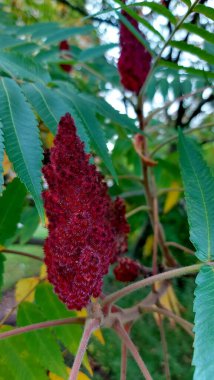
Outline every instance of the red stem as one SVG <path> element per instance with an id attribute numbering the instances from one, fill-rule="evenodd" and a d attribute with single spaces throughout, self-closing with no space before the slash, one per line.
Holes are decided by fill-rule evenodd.
<path id="1" fill-rule="evenodd" d="M 88 342 L 93 331 L 97 329 L 99 327 L 100 323 L 97 319 L 89 319 L 91 320 L 86 320 L 85 326 L 82 338 L 73 364 L 69 378 L 69 380 L 77 380 L 78 375 L 79 371 L 83 358 L 87 348 Z"/>
<path id="2" fill-rule="evenodd" d="M 120 337 L 127 347 L 138 365 L 140 369 L 146 380 L 152 380 L 152 378 L 147 368 L 136 347 L 125 330 L 121 325 L 119 322 L 117 323 L 115 323 L 114 328 L 118 336 Z"/>
<path id="3" fill-rule="evenodd" d="M 68 318 L 62 319 L 49 321 L 38 323 L 37 323 L 22 327 L 2 333 L 0 333 L 0 340 L 8 338 L 12 336 L 15 336 L 32 331 L 61 325 L 72 324 L 84 324 L 85 322 L 85 318 L 83 317 L 70 317 L 72 318 Z"/>

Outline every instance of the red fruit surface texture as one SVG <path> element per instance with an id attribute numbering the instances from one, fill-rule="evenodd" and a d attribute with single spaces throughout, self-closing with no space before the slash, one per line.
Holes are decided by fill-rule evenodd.
<path id="1" fill-rule="evenodd" d="M 123 282 L 130 282 L 135 280 L 139 276 L 141 267 L 139 263 L 127 257 L 122 257 L 118 259 L 118 264 L 114 269 L 114 273 L 117 280 Z"/>
<path id="2" fill-rule="evenodd" d="M 43 192 L 44 203 L 49 223 L 48 224 L 49 235 L 44 245 L 45 257 L 45 262 L 47 266 L 48 277 L 60 299 L 66 304 L 69 309 L 75 309 L 79 310 L 88 304 L 91 296 L 98 297 L 101 292 L 103 277 L 107 272 L 110 264 L 117 260 L 118 256 L 127 250 L 127 235 L 129 231 L 129 227 L 125 219 L 125 207 L 122 200 L 118 198 L 113 202 L 107 192 L 107 186 L 103 179 L 103 177 L 89 161 L 90 155 L 84 152 L 84 145 L 77 136 L 75 124 L 69 113 L 60 119 L 57 134 L 54 141 L 54 145 L 50 152 L 50 161 L 42 169 L 49 188 Z"/>
<path id="3" fill-rule="evenodd" d="M 129 30 L 125 25 L 121 23 L 120 30 L 120 43 L 121 51 L 118 63 L 118 69 L 120 76 L 121 82 L 124 88 L 137 94 L 138 94 L 146 79 L 151 65 L 152 56 L 146 49 L 138 40 Z M 139 28 L 137 21 L 135 20 L 122 9 L 122 14 L 135 28 L 139 32 L 143 37 L 143 35 Z"/>

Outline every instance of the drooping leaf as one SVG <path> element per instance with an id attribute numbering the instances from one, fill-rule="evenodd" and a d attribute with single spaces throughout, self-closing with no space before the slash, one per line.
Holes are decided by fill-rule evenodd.
<path id="1" fill-rule="evenodd" d="M 36 125 L 37 123 L 33 113 L 25 99 L 19 87 L 12 79 L 6 78 L 1 78 L 0 83 L 0 112 L 3 129 L 6 150 L 10 160 L 13 164 L 16 172 L 29 191 L 32 195 L 40 216 L 44 221 L 44 214 L 41 196 L 41 168 L 42 152 L 40 142 Z"/>
<path id="2" fill-rule="evenodd" d="M 47 374 L 47 370 L 43 367 L 41 365 L 37 357 L 36 352 L 32 355 L 27 348 L 25 339 L 23 335 L 19 335 L 2 340 L 0 346 L 0 369 L 1 367 L 0 376 L 0 380 L 10 379 L 11 380 L 49 380 Z M 1 329 L 0 333 L 9 330 L 5 327 Z"/>
<path id="3" fill-rule="evenodd" d="M 164 208 L 163 211 L 165 214 L 172 210 L 177 204 L 179 200 L 180 196 L 180 188 L 179 184 L 175 181 L 173 181 L 170 187 L 174 189 L 173 191 L 169 191 L 165 200 Z M 179 189 L 176 191 L 177 187 Z"/>
<path id="4" fill-rule="evenodd" d="M 194 330 L 195 334 L 194 345 L 194 349 L 193 364 L 195 367 L 194 380 L 204 380 L 213 378 L 214 368 L 214 362 L 212 359 L 214 356 L 214 287 L 214 270 L 212 266 L 203 266 L 197 276 L 196 281 L 197 286 L 195 292 L 194 310 L 195 314 L 195 325 Z"/>
<path id="5" fill-rule="evenodd" d="M 33 59 L 27 56 L 22 55 L 18 53 L 9 52 L 5 52 L 1 51 L 0 54 L 0 68 L 9 75 L 13 78 L 17 78 L 24 79 L 32 81 L 41 82 L 50 82 L 50 77 L 48 71 L 46 70 L 38 63 Z"/>
<path id="6" fill-rule="evenodd" d="M 15 290 L 15 298 L 16 302 L 20 302 L 24 299 L 25 301 L 32 302 L 34 301 L 36 287 L 39 282 L 39 278 L 37 277 L 29 277 L 27 278 L 22 278 L 16 283 Z"/>
<path id="7" fill-rule="evenodd" d="M 39 306 L 47 320 L 52 320 L 71 317 L 73 317 L 77 314 L 75 312 L 67 310 L 65 306 L 58 298 L 54 292 L 52 286 L 46 283 L 39 285 L 36 290 L 35 299 L 36 304 Z M 74 355 L 76 354 L 82 334 L 82 329 L 79 325 L 70 325 L 58 326 L 53 328 L 55 332 L 57 337 L 70 352 Z M 89 372 L 92 372 L 86 355 L 83 363 Z"/>
<path id="8" fill-rule="evenodd" d="M 67 378 L 66 368 L 64 362 L 59 346 L 56 341 L 50 329 L 42 330 L 31 332 L 24 335 L 23 338 L 30 353 L 33 355 L 36 353 L 37 358 L 42 366 L 48 370 L 52 371 L 66 380 Z M 45 317 L 39 309 L 37 305 L 27 302 L 23 302 L 19 307 L 17 317 L 17 322 L 18 326 L 24 326 L 45 321 Z"/>
<path id="9" fill-rule="evenodd" d="M 4 141 L 3 143 L 4 139 L 3 138 L 2 125 L 0 121 L 0 195 L 2 191 L 2 186 L 4 181 L 3 178 L 3 166 L 4 150 Z"/>
<path id="10" fill-rule="evenodd" d="M 7 185 L 6 189 L 3 193 L 2 197 L 0 197 L 0 245 L 4 245 L 7 239 L 12 238 L 15 233 L 17 226 L 17 224 L 20 220 L 21 213 L 24 200 L 26 195 L 26 191 L 24 185 L 20 182 L 18 178 L 15 178 L 11 183 Z"/>
<path id="11" fill-rule="evenodd" d="M 179 143 L 180 163 L 185 192 L 187 207 L 187 211 L 190 228 L 190 239 L 196 249 L 196 256 L 202 261 L 211 261 L 214 257 L 214 183 L 214 179 L 209 168 L 204 161 L 201 153 L 196 143 L 189 138 L 185 138 L 181 132 L 179 132 Z"/>

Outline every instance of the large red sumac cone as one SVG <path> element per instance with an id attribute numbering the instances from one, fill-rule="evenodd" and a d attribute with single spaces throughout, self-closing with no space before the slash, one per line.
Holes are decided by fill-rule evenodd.
<path id="1" fill-rule="evenodd" d="M 120 28 L 120 43 L 121 51 L 118 63 L 118 69 L 120 76 L 122 85 L 128 90 L 138 94 L 147 77 L 148 73 L 150 69 L 152 57 L 150 53 L 146 49 L 138 40 L 129 30 L 122 22 Z M 139 28 L 137 21 L 128 14 L 122 9 L 122 14 L 134 27 L 139 33 L 143 36 L 143 35 Z"/>
<path id="2" fill-rule="evenodd" d="M 127 248 L 127 235 L 129 231 L 129 227 L 125 219 L 125 207 L 122 200 L 116 199 L 113 203 L 107 192 L 107 185 L 103 180 L 103 176 L 97 171 L 95 166 L 89 163 L 90 155 L 84 152 L 84 145 L 77 136 L 74 122 L 69 113 L 60 119 L 57 134 L 54 141 L 54 146 L 50 152 L 50 160 L 42 169 L 49 188 L 43 192 L 44 203 L 49 223 L 48 224 L 49 235 L 44 245 L 45 257 L 45 262 L 47 266 L 48 277 L 60 299 L 66 304 L 69 309 L 81 309 L 89 303 L 91 296 L 98 297 L 101 292 L 103 276 L 107 273 L 110 263 L 116 261 L 119 255 L 125 252 Z"/>

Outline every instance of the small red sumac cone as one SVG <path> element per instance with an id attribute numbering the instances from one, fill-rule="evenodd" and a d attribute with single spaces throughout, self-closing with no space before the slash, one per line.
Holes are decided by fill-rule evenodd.
<path id="1" fill-rule="evenodd" d="M 89 161 L 90 155 L 84 152 L 84 145 L 77 136 L 74 122 L 69 113 L 60 120 L 53 148 L 51 148 L 49 162 L 44 166 L 43 172 L 49 188 L 43 192 L 44 204 L 48 219 L 48 226 L 49 234 L 44 246 L 45 256 L 45 262 L 47 266 L 48 277 L 60 299 L 66 304 L 69 309 L 75 309 L 79 310 L 88 304 L 91 296 L 98 297 L 101 292 L 103 276 L 108 272 L 109 265 L 117 260 L 118 256 L 127 250 L 127 235 L 130 230 L 125 218 L 125 207 L 121 199 L 116 199 L 113 203 L 107 191 L 107 186 L 103 179 L 103 177 Z"/>
<path id="2" fill-rule="evenodd" d="M 122 257 L 118 259 L 118 263 L 116 267 L 114 269 L 114 273 L 117 280 L 123 282 L 130 282 L 136 280 L 139 275 L 140 275 L 141 269 L 141 265 L 137 262 L 127 257 Z"/>
<path id="3" fill-rule="evenodd" d="M 62 51 L 70 51 L 70 47 L 67 40 L 64 40 L 60 42 L 59 46 L 59 50 Z M 61 64 L 60 66 L 64 71 L 69 73 L 73 70 L 72 65 L 68 64 Z M 70 53 L 65 55 L 66 58 L 70 58 L 73 56 Z"/>
<path id="4" fill-rule="evenodd" d="M 138 40 L 129 30 L 125 25 L 121 23 L 120 28 L 120 43 L 121 51 L 118 63 L 118 69 L 120 76 L 122 85 L 128 90 L 138 94 L 146 79 L 151 65 L 152 56 L 146 49 Z M 128 14 L 122 9 L 122 14 L 135 28 L 139 32 L 143 37 L 143 35 L 139 28 L 137 21 L 135 20 Z"/>

